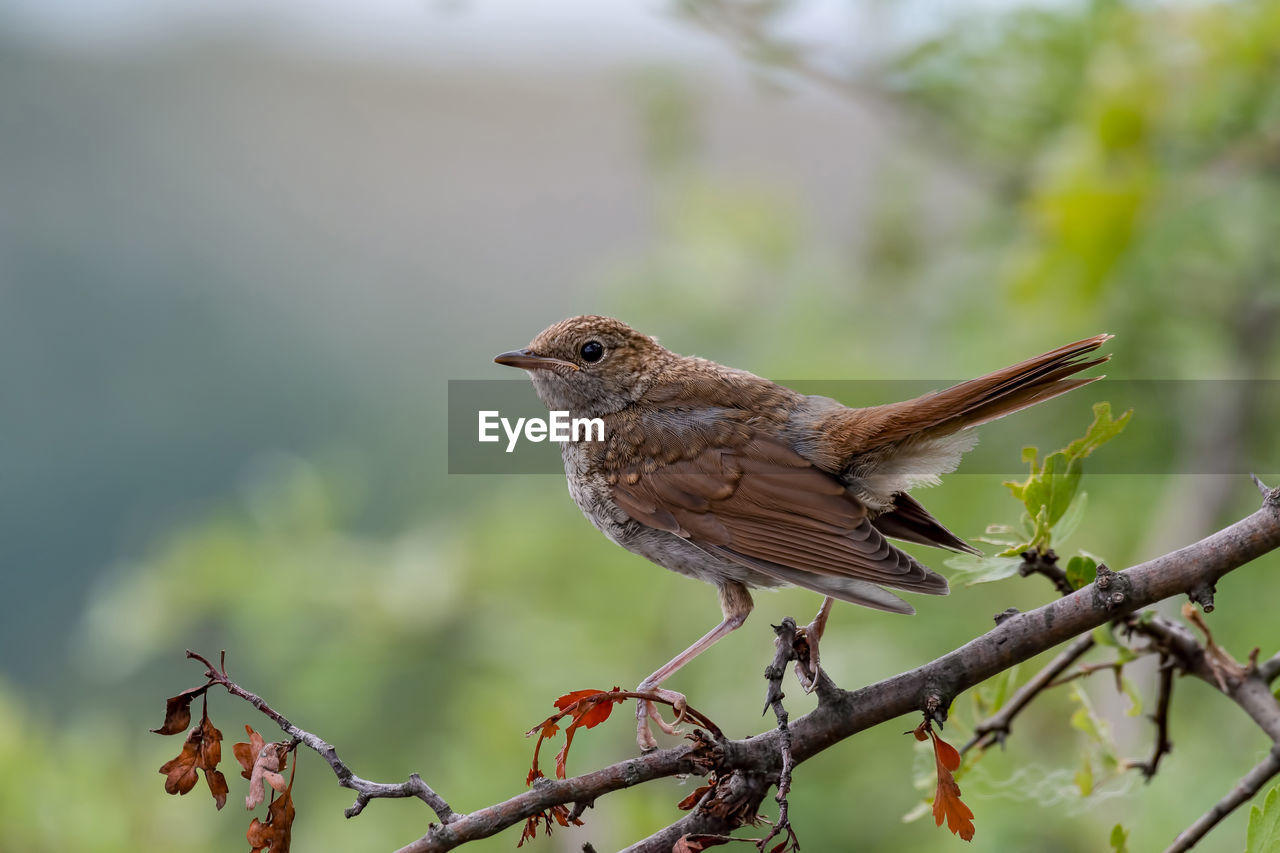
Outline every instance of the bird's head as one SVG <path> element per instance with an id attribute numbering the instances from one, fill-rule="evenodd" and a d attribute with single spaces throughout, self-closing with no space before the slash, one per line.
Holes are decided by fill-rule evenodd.
<path id="1" fill-rule="evenodd" d="M 576 416 L 597 417 L 617 412 L 642 397 L 654 376 L 673 355 L 653 339 L 612 318 L 589 315 L 570 318 L 552 325 L 536 336 L 527 348 L 500 354 L 494 359 L 496 363 L 527 370 L 540 399 L 551 410 L 568 410 Z"/>

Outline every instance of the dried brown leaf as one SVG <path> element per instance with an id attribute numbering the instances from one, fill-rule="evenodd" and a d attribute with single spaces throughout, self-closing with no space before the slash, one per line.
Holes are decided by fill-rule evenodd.
<path id="1" fill-rule="evenodd" d="M 677 809 L 688 811 L 693 809 L 701 800 L 704 795 L 715 787 L 715 782 L 712 780 L 698 787 L 677 804 Z"/>
<path id="2" fill-rule="evenodd" d="M 259 853 L 268 849 L 273 853 L 288 853 L 291 841 L 291 828 L 296 813 L 292 801 L 290 784 L 283 793 L 273 799 L 268 808 L 268 814 L 265 822 L 254 817 L 246 834 L 246 838 L 251 845 L 251 853 Z"/>
<path id="3" fill-rule="evenodd" d="M 546 836 L 551 834 L 553 821 L 563 827 L 567 827 L 573 825 L 580 826 L 584 823 L 579 819 L 570 819 L 570 813 L 567 806 L 560 804 L 527 818 L 517 845 L 518 849 L 526 842 L 536 838 L 539 824 L 544 825 Z"/>
<path id="4" fill-rule="evenodd" d="M 200 758 L 198 728 L 193 728 L 179 755 L 162 765 L 158 772 L 166 775 L 165 790 L 170 794 L 184 795 L 192 790 L 198 779 L 197 771 Z"/>
<path id="5" fill-rule="evenodd" d="M 193 700 L 207 691 L 209 684 L 187 689 L 167 700 L 165 720 L 161 727 L 150 730 L 155 733 L 165 735 L 177 734 L 186 731 L 191 722 L 190 705 Z"/>
<path id="6" fill-rule="evenodd" d="M 217 809 L 221 810 L 225 805 L 229 790 L 227 781 L 223 773 L 217 770 L 205 770 L 206 780 L 214 797 Z"/>
<path id="7" fill-rule="evenodd" d="M 220 743 L 222 735 L 212 724 L 208 717 L 204 715 L 199 726 L 192 727 L 179 755 L 162 765 L 158 772 L 166 776 L 165 789 L 170 794 L 184 795 L 192 790 L 198 780 L 198 770 L 204 770 L 212 794 L 219 809 L 225 804 L 227 789 L 225 778 L 216 770 L 221 757 Z"/>
<path id="8" fill-rule="evenodd" d="M 264 738 L 246 723 L 245 728 L 250 738 L 249 743 L 241 742 L 233 745 L 233 753 L 242 767 L 241 775 L 246 779 L 251 779 L 253 767 L 257 757 L 265 744 Z"/>
<path id="9" fill-rule="evenodd" d="M 960 789 L 954 778 L 953 772 L 961 766 L 961 758 L 957 750 L 937 736 L 930 727 L 928 733 L 933 741 L 938 782 L 933 805 L 933 812 L 937 825 L 941 826 L 945 818 L 949 830 L 966 841 L 970 841 L 976 832 L 972 822 L 973 812 L 960 799 Z"/>
<path id="10" fill-rule="evenodd" d="M 222 733 L 213 726 L 206 714 L 202 719 L 200 729 L 200 768 L 207 771 L 215 770 L 221 759 L 221 745 Z"/>

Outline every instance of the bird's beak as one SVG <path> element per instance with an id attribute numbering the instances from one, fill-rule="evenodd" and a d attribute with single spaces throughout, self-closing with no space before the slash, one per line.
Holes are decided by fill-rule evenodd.
<path id="1" fill-rule="evenodd" d="M 577 371 L 579 369 L 576 364 L 558 359 L 535 355 L 527 349 L 504 352 L 494 358 L 494 362 L 503 365 L 515 367 L 527 370 L 536 370 L 540 369 L 556 371 L 569 370 Z"/>

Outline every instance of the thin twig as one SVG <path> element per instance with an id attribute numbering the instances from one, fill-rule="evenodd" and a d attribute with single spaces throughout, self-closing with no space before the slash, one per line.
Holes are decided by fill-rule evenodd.
<path id="1" fill-rule="evenodd" d="M 792 773 L 795 763 L 791 747 L 791 735 L 788 727 L 789 715 L 783 704 L 784 694 L 781 689 L 781 682 L 788 662 L 795 659 L 796 624 L 791 617 L 785 617 L 780 626 L 775 626 L 775 657 L 765 671 L 765 676 L 769 684 L 766 710 L 771 707 L 776 717 L 781 762 L 775 798 L 779 808 L 778 819 L 766 836 L 757 842 L 757 848 L 763 852 L 766 844 L 780 833 L 786 831 L 788 841 L 795 837 L 789 818 L 789 795 Z"/>
<path id="2" fill-rule="evenodd" d="M 1061 673 L 1096 645 L 1091 632 L 1075 639 L 1065 650 L 1018 689 L 999 711 L 976 725 L 973 736 L 959 751 L 964 754 L 977 745 L 985 748 L 994 742 L 1003 743 L 1010 731 L 1012 720 Z"/>
<path id="3" fill-rule="evenodd" d="M 1102 671 L 1110 671 L 1116 673 L 1118 679 L 1120 670 L 1135 658 L 1126 660 L 1116 660 L 1083 665 L 1074 671 L 1058 678 L 1049 684 L 1047 688 L 1055 688 Z M 1136 658 L 1155 653 L 1155 649 L 1133 652 Z"/>
<path id="4" fill-rule="evenodd" d="M 372 782 L 356 775 L 338 756 L 334 747 L 315 735 L 296 726 L 269 706 L 262 698 L 240 686 L 227 675 L 225 668 L 225 651 L 222 656 L 220 668 L 215 668 L 209 660 L 200 654 L 187 650 L 187 657 L 201 662 L 206 668 L 206 676 L 212 684 L 220 685 L 229 693 L 248 702 L 272 720 L 297 743 L 302 743 L 324 758 L 333 770 L 340 785 L 356 792 L 357 796 L 353 805 L 344 811 L 348 818 L 358 815 L 371 799 L 416 797 L 430 806 L 442 823 L 448 824 L 461 818 L 442 798 L 414 772 L 406 782 L 396 784 Z"/>
<path id="5" fill-rule="evenodd" d="M 1168 735 L 1169 711 L 1173 687 L 1173 677 L 1176 666 L 1167 654 L 1162 654 L 1160 660 L 1156 711 L 1151 717 L 1156 727 L 1156 737 L 1151 757 L 1146 761 L 1129 763 L 1130 767 L 1140 770 L 1148 783 L 1155 775 L 1162 757 L 1170 753 L 1173 747 Z"/>
<path id="6" fill-rule="evenodd" d="M 1052 583 L 1060 595 L 1069 595 L 1076 590 L 1067 578 L 1065 571 L 1057 565 L 1058 557 L 1052 549 L 1048 549 L 1042 554 L 1035 548 L 1031 548 L 1021 554 L 1022 562 L 1018 570 L 1020 576 L 1025 577 L 1035 574 L 1042 575 Z"/>
<path id="7" fill-rule="evenodd" d="M 1184 853 L 1189 850 L 1213 828 L 1235 809 L 1250 799 L 1272 778 L 1280 773 L 1280 744 L 1272 748 L 1266 758 L 1246 774 L 1234 788 L 1193 824 L 1177 836 L 1174 842 L 1166 849 L 1165 853 Z"/>

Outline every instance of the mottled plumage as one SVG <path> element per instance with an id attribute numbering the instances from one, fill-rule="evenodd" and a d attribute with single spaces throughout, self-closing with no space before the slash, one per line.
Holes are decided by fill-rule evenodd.
<path id="1" fill-rule="evenodd" d="M 946 594 L 947 581 L 887 540 L 891 538 L 960 551 L 977 552 L 935 519 L 906 492 L 953 469 L 975 438 L 964 430 L 1094 381 L 1068 377 L 1107 359 L 1083 357 L 1098 348 L 1109 336 L 1088 338 L 969 382 L 901 403 L 853 410 L 825 397 L 803 395 L 752 374 L 700 358 L 678 355 L 615 319 L 587 315 L 562 321 L 541 332 L 526 349 L 497 356 L 497 362 L 527 369 L 540 399 L 552 410 L 568 410 L 573 417 L 601 417 L 605 424 L 605 441 L 564 443 L 562 452 L 571 495 L 587 517 L 614 542 L 669 569 L 717 585 L 726 619 L 717 628 L 640 685 L 649 690 L 706 647 L 742 623 L 752 606 L 748 589 L 794 584 L 837 599 L 891 612 L 912 613 L 914 608 L 884 587 L 918 593 Z M 641 743 L 651 745 L 642 705 Z"/>

